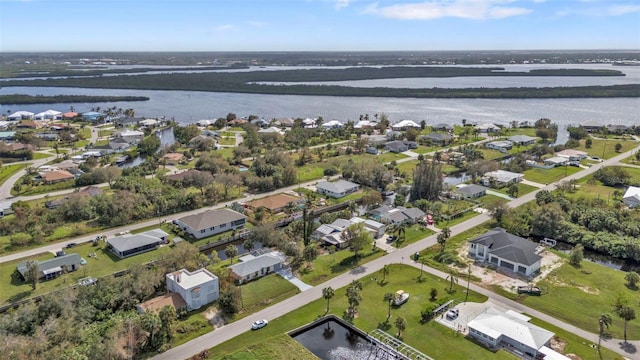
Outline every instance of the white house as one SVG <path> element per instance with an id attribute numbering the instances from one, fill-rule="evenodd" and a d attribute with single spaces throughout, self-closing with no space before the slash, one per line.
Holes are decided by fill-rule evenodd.
<path id="1" fill-rule="evenodd" d="M 320 181 L 316 186 L 316 188 L 318 193 L 330 196 L 334 198 L 340 198 L 346 196 L 347 194 L 355 192 L 359 189 L 359 185 L 345 180 L 339 180 L 336 182 Z"/>
<path id="2" fill-rule="evenodd" d="M 230 209 L 218 209 L 205 211 L 197 214 L 186 216 L 179 219 L 173 220 L 174 224 L 195 238 L 199 239 L 235 229 L 244 227 L 246 223 L 246 216 Z"/>
<path id="3" fill-rule="evenodd" d="M 276 133 L 282 135 L 284 135 L 285 132 L 279 128 L 277 127 L 270 127 L 268 128 L 259 130 L 258 133 L 261 134 L 265 134 Z"/>
<path id="4" fill-rule="evenodd" d="M 509 136 L 508 140 L 515 144 L 524 145 L 529 145 L 535 143 L 536 139 L 537 138 L 526 135 L 515 135 L 510 137 Z"/>
<path id="5" fill-rule="evenodd" d="M 420 129 L 421 127 L 420 125 L 415 122 L 411 120 L 403 120 L 391 126 L 394 131 L 404 131 L 410 129 L 408 128 L 413 128 Z"/>
<path id="6" fill-rule="evenodd" d="M 507 152 L 507 151 L 512 149 L 514 144 L 510 141 L 493 141 L 485 144 L 485 147 L 491 149 L 497 150 L 501 152 Z"/>
<path id="7" fill-rule="evenodd" d="M 34 119 L 37 120 L 61 120 L 62 118 L 62 112 L 53 110 L 48 110 L 37 114 L 35 114 Z"/>
<path id="8" fill-rule="evenodd" d="M 240 262 L 230 266 L 227 268 L 231 271 L 230 275 L 239 283 L 242 283 L 250 281 L 280 270 L 282 268 L 283 256 L 277 252 L 272 252 L 257 256 L 249 255 L 243 256 Z"/>
<path id="9" fill-rule="evenodd" d="M 167 291 L 179 294 L 187 305 L 187 310 L 194 310 L 198 309 L 202 306 L 214 302 L 219 296 L 219 282 L 217 277 L 205 268 L 202 268 L 193 272 L 183 269 L 167 274 L 166 275 Z"/>
<path id="10" fill-rule="evenodd" d="M 515 173 L 503 170 L 498 170 L 485 173 L 482 179 L 483 185 L 488 186 L 493 183 L 497 186 L 500 187 L 521 182 L 524 176 L 524 175 L 519 173 Z"/>
<path id="11" fill-rule="evenodd" d="M 526 354 L 533 358 L 539 358 L 540 353 L 553 354 L 548 359 L 569 359 L 545 346 L 548 345 L 555 334 L 552 332 L 530 323 L 529 322 L 530 318 L 516 312 L 512 311 L 503 312 L 491 307 L 489 307 L 467 324 L 469 331 L 469 336 L 482 343 L 487 345 L 491 348 L 496 348 L 502 346 L 513 351 L 517 351 L 521 354 Z"/>
<path id="12" fill-rule="evenodd" d="M 324 130 L 342 128 L 344 125 L 340 122 L 336 120 L 331 120 L 331 121 L 324 123 L 321 126 Z"/>
<path id="13" fill-rule="evenodd" d="M 127 234 L 113 238 L 107 240 L 108 249 L 120 258 L 124 258 L 157 249 L 162 244 L 167 243 L 169 234 L 159 229 L 154 229 L 142 233 L 134 234 Z"/>
<path id="14" fill-rule="evenodd" d="M 500 228 L 495 228 L 469 241 L 469 255 L 473 258 L 478 261 L 486 262 L 502 269 L 518 275 L 530 276 L 539 271 L 541 264 L 541 257 L 536 253 L 537 244 L 515 235 L 511 234 Z"/>
<path id="15" fill-rule="evenodd" d="M 587 157 L 589 155 L 585 152 L 573 149 L 566 149 L 556 153 L 556 156 L 568 158 L 571 161 L 578 161 Z"/>
<path id="16" fill-rule="evenodd" d="M 18 111 L 8 116 L 8 120 L 12 121 L 23 120 L 33 120 L 35 114 L 31 112 L 25 111 Z"/>
<path id="17" fill-rule="evenodd" d="M 490 123 L 486 123 L 484 124 L 478 125 L 474 128 L 476 129 L 480 132 L 483 133 L 498 132 L 500 131 L 500 127 L 497 126 L 497 125 Z"/>
<path id="18" fill-rule="evenodd" d="M 568 158 L 559 156 L 555 156 L 544 160 L 545 165 L 551 165 L 555 167 L 563 165 L 567 165 L 566 164 L 569 160 Z"/>
<path id="19" fill-rule="evenodd" d="M 141 131 L 125 129 L 118 133 L 117 136 L 125 140 L 131 144 L 136 143 L 142 140 L 144 136 L 144 132 Z"/>
<path id="20" fill-rule="evenodd" d="M 364 120 L 360 120 L 354 125 L 354 129 L 373 128 L 377 126 L 378 124 L 377 122 L 373 121 Z"/>
<path id="21" fill-rule="evenodd" d="M 625 193 L 622 200 L 624 204 L 630 208 L 635 208 L 640 207 L 640 187 L 630 186 Z"/>

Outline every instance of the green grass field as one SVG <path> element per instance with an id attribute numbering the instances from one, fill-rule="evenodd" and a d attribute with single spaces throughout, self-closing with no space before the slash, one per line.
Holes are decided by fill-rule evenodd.
<path id="1" fill-rule="evenodd" d="M 575 150 L 585 151 L 591 156 L 596 156 L 601 158 L 608 159 L 618 155 L 619 153 L 615 151 L 615 145 L 619 142 L 622 146 L 621 152 L 625 152 L 630 150 L 638 146 L 638 143 L 634 141 L 627 141 L 611 139 L 608 140 L 592 139 L 592 144 L 591 148 L 587 149 L 585 145 L 585 139 L 580 140 L 580 146 Z"/>
<path id="2" fill-rule="evenodd" d="M 478 360 L 489 359 L 517 359 L 514 355 L 501 351 L 493 353 L 459 335 L 453 330 L 433 321 L 423 324 L 419 322 L 420 313 L 429 303 L 429 294 L 431 287 L 438 290 L 438 299 L 442 300 L 446 298 L 463 301 L 465 294 L 464 286 L 454 284 L 454 291 L 450 295 L 446 291 L 448 283 L 442 279 L 437 278 L 425 273 L 420 277 L 420 269 L 401 265 L 392 265 L 383 287 L 379 283 L 382 279 L 382 273 L 376 274 L 377 283 L 369 277 L 361 279 L 363 283 L 362 300 L 358 310 L 358 315 L 353 321 L 354 325 L 366 332 L 380 327 L 393 336 L 397 331 L 392 325 L 395 318 L 402 315 L 407 321 L 407 326 L 401 337 L 404 342 L 435 359 L 474 359 Z M 260 330 L 260 336 L 250 336 L 246 333 L 211 349 L 209 359 L 254 359 L 251 349 L 270 348 L 267 343 L 293 329 L 310 322 L 325 314 L 327 303 L 325 299 L 318 299 L 310 304 L 271 321 L 267 327 Z M 383 299 L 384 293 L 396 291 L 402 289 L 411 294 L 409 301 L 401 307 L 391 309 L 391 318 L 387 324 L 387 306 Z M 557 332 L 561 339 L 567 342 L 567 349 L 584 359 L 592 359 L 589 347 L 581 344 L 585 341 L 565 332 Z M 345 288 L 335 290 L 335 296 L 331 299 L 329 312 L 339 316 L 343 315 L 348 305 L 345 295 Z M 486 297 L 470 291 L 468 302 L 485 302 Z M 617 359 L 612 352 L 602 351 L 606 359 Z M 261 359 L 279 359 L 279 352 L 274 355 L 266 354 Z M 230 354 L 241 354 L 246 357 L 225 357 Z M 306 354 L 300 354 L 300 358 L 305 358 Z"/>
<path id="3" fill-rule="evenodd" d="M 374 157 L 375 161 L 382 164 L 403 159 L 408 157 L 407 155 L 399 153 L 387 152 L 384 153 L 376 155 L 367 154 L 363 154 L 363 156 Z"/>
<path id="4" fill-rule="evenodd" d="M 21 280 L 14 272 L 19 263 L 29 259 L 24 259 L 0 264 L 0 304 L 4 304 L 57 290 L 77 284 L 78 279 L 88 276 L 99 278 L 127 268 L 131 265 L 149 262 L 160 257 L 165 253 L 171 251 L 170 247 L 164 246 L 159 249 L 123 259 L 119 259 L 104 249 L 105 245 L 101 243 L 99 247 L 95 247 L 88 243 L 82 243 L 71 249 L 66 250 L 67 253 L 76 253 L 86 260 L 87 264 L 77 271 L 69 273 L 52 280 L 39 282 L 35 291 L 31 290 L 31 285 Z M 48 253 L 28 258 L 41 261 L 53 258 L 53 254 Z M 89 257 L 89 253 L 95 253 L 98 257 Z"/>
<path id="5" fill-rule="evenodd" d="M 315 286 L 352 269 L 355 265 L 352 251 L 346 250 L 342 250 L 331 253 L 327 252 L 319 255 L 312 263 L 311 268 L 302 268 L 299 273 L 298 276 L 303 282 Z M 367 249 L 359 253 L 359 263 L 371 261 L 384 255 L 384 251 L 377 251 L 373 252 Z"/>
<path id="6" fill-rule="evenodd" d="M 224 137 L 219 139 L 219 144 L 222 145 L 231 146 L 235 145 L 236 141 L 235 137 Z"/>
<path id="7" fill-rule="evenodd" d="M 524 172 L 524 178 L 527 180 L 542 184 L 548 184 L 560 180 L 565 177 L 573 174 L 578 172 L 582 169 L 578 167 L 568 166 L 561 166 L 549 169 L 533 168 L 529 169 Z"/>
<path id="8" fill-rule="evenodd" d="M 521 183 L 517 183 L 518 189 L 518 197 L 520 197 L 526 194 L 534 191 L 538 189 L 538 188 L 533 186 Z M 508 195 L 507 190 L 508 192 L 508 187 L 502 187 L 504 188 L 496 189 L 491 189 L 493 190 Z"/>
<path id="9" fill-rule="evenodd" d="M 1 167 L 0 168 L 0 184 L 3 184 L 7 179 L 26 167 L 26 164 L 22 163 L 20 164 L 15 164 L 5 165 Z"/>

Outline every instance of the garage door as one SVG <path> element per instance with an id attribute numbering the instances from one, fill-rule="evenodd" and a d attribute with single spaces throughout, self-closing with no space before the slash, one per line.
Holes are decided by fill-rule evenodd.
<path id="1" fill-rule="evenodd" d="M 500 264 L 500 267 L 508 269 L 512 271 L 514 270 L 514 264 L 506 261 L 502 260 Z"/>

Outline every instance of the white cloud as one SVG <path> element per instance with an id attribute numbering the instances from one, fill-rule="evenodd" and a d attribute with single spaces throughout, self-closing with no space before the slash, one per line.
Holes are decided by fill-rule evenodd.
<path id="1" fill-rule="evenodd" d="M 350 4 L 351 3 L 355 1 L 356 0 L 336 0 L 334 5 L 337 10 L 348 7 Z"/>
<path id="2" fill-rule="evenodd" d="M 371 4 L 364 12 L 371 13 L 389 18 L 405 20 L 429 20 L 447 17 L 452 17 L 468 19 L 497 19 L 527 14 L 532 12 L 532 10 L 524 7 L 506 6 L 511 0 L 432 0 L 419 3 L 409 3 L 378 7 L 378 3 Z"/>
<path id="3" fill-rule="evenodd" d="M 632 13 L 640 13 L 640 5 L 619 5 L 615 6 L 612 6 L 608 8 L 607 12 L 609 15 L 616 16 L 624 15 Z"/>

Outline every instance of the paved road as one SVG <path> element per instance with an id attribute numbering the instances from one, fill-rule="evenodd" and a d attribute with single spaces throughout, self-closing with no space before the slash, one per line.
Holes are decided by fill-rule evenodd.
<path id="1" fill-rule="evenodd" d="M 189 215 L 200 213 L 207 210 L 217 209 L 229 206 L 234 202 L 245 202 L 271 195 L 277 194 L 286 191 L 290 191 L 302 187 L 308 187 L 314 185 L 322 179 L 310 181 L 305 183 L 297 184 L 284 188 L 279 189 L 266 193 L 249 195 L 241 199 L 236 199 L 213 206 L 207 207 L 161 217 L 134 224 L 119 227 L 100 232 L 99 235 L 104 235 L 110 238 L 123 231 L 128 231 L 160 224 L 163 220 L 169 220 Z M 88 242 L 94 239 L 97 234 L 93 234 L 87 235 L 48 245 L 32 249 L 6 255 L 0 257 L 0 263 L 16 260 L 48 252 L 56 252 L 69 243 L 75 243 Z M 339 178 L 335 176 L 330 179 Z"/>
<path id="2" fill-rule="evenodd" d="M 400 263 L 418 265 L 410 261 L 411 255 L 437 243 L 437 235 L 434 234 L 417 242 L 372 261 L 308 290 L 294 296 L 245 318 L 224 326 L 156 356 L 153 360 L 163 360 L 186 359 L 204 350 L 215 346 L 242 334 L 249 330 L 254 319 L 263 319 L 273 320 L 291 311 L 306 305 L 322 296 L 322 288 L 329 287 L 336 289 L 346 286 L 353 280 L 372 274 L 380 270 L 385 264 Z M 532 315 L 570 332 L 578 335 L 592 342 L 597 343 L 598 335 L 583 330 L 533 309 L 505 298 L 478 286 L 473 285 L 472 289 L 481 293 L 507 308 L 512 308 Z M 560 182 L 584 177 L 593 173 L 603 166 L 616 163 L 632 154 L 632 150 L 605 161 L 599 165 L 583 170 L 557 182 L 548 185 L 533 192 L 524 195 L 508 203 L 513 208 L 535 199 L 536 193 L 542 190 L 554 190 Z M 640 354 L 636 353 L 636 349 L 640 349 L 640 341 L 630 341 L 627 347 L 622 347 L 622 341 L 617 338 L 602 342 L 602 346 L 619 353 L 623 354 L 630 359 L 640 359 Z M 453 236 L 487 221 L 491 218 L 486 214 L 482 214 L 451 227 L 451 236 Z M 441 277 L 447 277 L 442 272 L 424 266 L 424 270 Z"/>
<path id="3" fill-rule="evenodd" d="M 0 199 L 3 200 L 9 199 L 14 200 L 11 194 L 11 190 L 16 182 L 23 176 L 27 174 L 26 170 L 22 169 L 6 180 L 0 187 Z M 31 161 L 27 161 L 28 167 L 32 167 L 36 168 L 45 164 L 55 158 L 55 155 L 51 155 L 50 157 L 45 158 Z"/>

